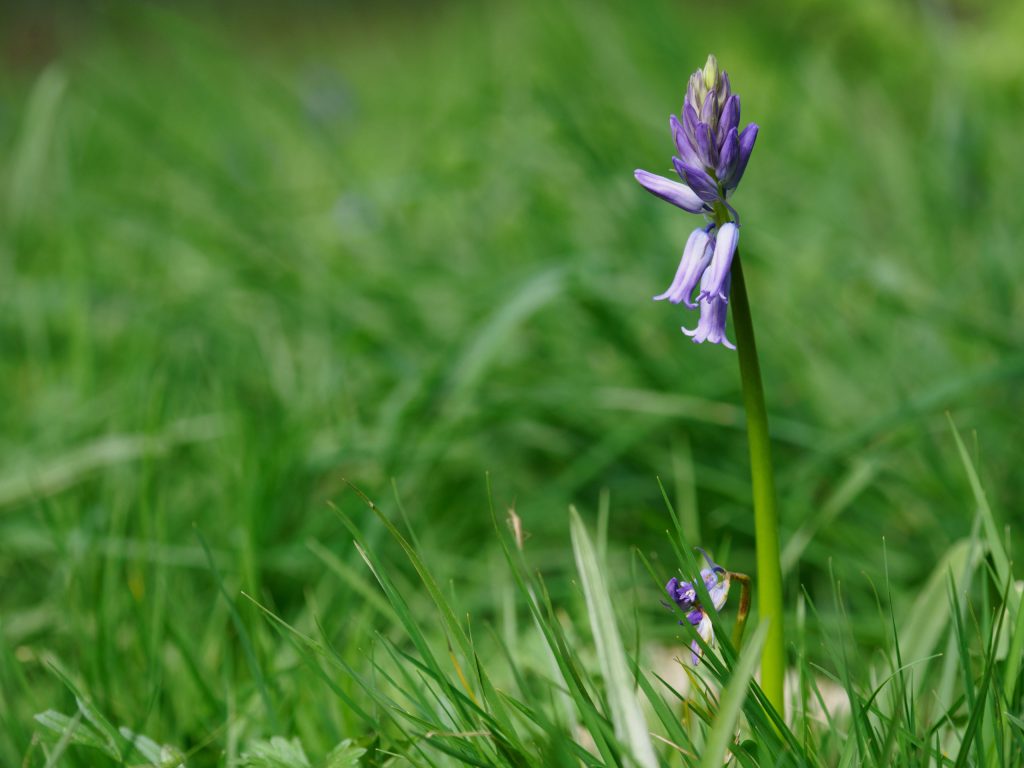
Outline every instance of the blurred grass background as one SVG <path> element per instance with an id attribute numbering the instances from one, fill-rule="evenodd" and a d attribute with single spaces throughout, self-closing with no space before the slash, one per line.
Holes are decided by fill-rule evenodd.
<path id="1" fill-rule="evenodd" d="M 186 749 L 221 743 L 239 722 L 252 731 L 299 732 L 326 747 L 359 726 L 315 687 L 251 604 L 238 606 L 275 699 L 271 713 L 252 705 L 253 677 L 195 531 L 209 542 L 228 594 L 252 593 L 296 623 L 317 614 L 343 650 L 358 659 L 376 617 L 360 590 L 364 573 L 327 501 L 334 500 L 378 531 L 343 484 L 348 478 L 396 515 L 396 494 L 432 563 L 484 620 L 497 609 L 487 473 L 496 507 L 516 506 L 556 594 L 569 558 L 566 505 L 574 501 L 591 519 L 608 492 L 611 552 L 623 565 L 633 544 L 672 570 L 662 532 L 669 525 L 656 478 L 661 477 L 691 532 L 736 570 L 753 570 L 748 470 L 735 357 L 721 348 L 690 345 L 677 329 L 696 318 L 649 299 L 669 282 L 694 219 L 646 195 L 630 177 L 636 166 L 666 173 L 672 149 L 666 118 L 681 105 L 687 75 L 714 51 L 743 97 L 743 119 L 762 126 L 757 149 L 736 199 L 776 443 L 788 586 L 825 601 L 830 566 L 843 575 L 866 650 L 885 631 L 873 606 L 886 552 L 897 601 L 907 604 L 947 547 L 968 533 L 973 511 L 943 412 L 976 436 L 987 489 L 1005 524 L 1020 523 L 1024 340 L 1021 190 L 1024 186 L 1024 6 L 1013 1 L 690 3 L 655 0 L 640 6 L 560 0 L 555 2 L 265 6 L 5 5 L 0 15 L 0 403 L 0 763 L 19 763 L 33 735 L 31 715 L 68 699 L 47 663 L 68 669 L 113 718 Z M 672 637 L 653 594 L 640 593 L 649 636 Z"/>

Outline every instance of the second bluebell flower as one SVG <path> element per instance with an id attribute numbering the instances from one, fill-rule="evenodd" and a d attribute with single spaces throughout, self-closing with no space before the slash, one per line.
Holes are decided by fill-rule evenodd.
<path id="1" fill-rule="evenodd" d="M 674 603 L 686 616 L 679 624 L 689 623 L 708 647 L 714 646 L 714 633 L 712 621 L 708 611 L 699 598 L 696 589 L 692 583 L 673 577 L 666 583 L 666 590 Z M 726 569 L 714 562 L 706 552 L 700 549 L 707 563 L 708 567 L 701 570 L 700 574 L 715 611 L 721 610 L 727 599 L 731 582 L 730 574 Z M 691 644 L 691 658 L 694 665 L 698 664 L 702 654 L 702 648 L 695 639 Z"/>

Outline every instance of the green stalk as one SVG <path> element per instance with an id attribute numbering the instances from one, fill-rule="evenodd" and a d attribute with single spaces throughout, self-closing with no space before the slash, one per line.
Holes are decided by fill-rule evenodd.
<path id="1" fill-rule="evenodd" d="M 750 308 L 738 249 L 732 263 L 731 305 L 739 361 L 751 464 L 756 551 L 758 604 L 761 618 L 769 623 L 761 664 L 761 685 L 769 701 L 783 717 L 785 712 L 784 691 L 785 656 L 783 621 L 782 583 L 776 495 L 772 467 L 767 413 Z"/>

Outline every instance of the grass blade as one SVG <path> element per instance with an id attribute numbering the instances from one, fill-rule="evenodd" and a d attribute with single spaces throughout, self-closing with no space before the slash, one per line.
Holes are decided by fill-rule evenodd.
<path id="1" fill-rule="evenodd" d="M 700 768 L 719 768 L 724 764 L 726 752 L 730 743 L 757 664 L 760 658 L 767 631 L 767 625 L 761 624 L 740 655 L 731 678 L 722 695 L 718 713 L 707 739 L 700 764 Z"/>
<path id="2" fill-rule="evenodd" d="M 577 511 L 570 508 L 570 528 L 574 555 L 581 580 L 597 651 L 598 660 L 607 688 L 608 703 L 616 736 L 629 750 L 636 764 L 645 768 L 654 768 L 658 765 L 645 719 L 633 687 L 631 676 L 602 569 L 587 531 Z"/>

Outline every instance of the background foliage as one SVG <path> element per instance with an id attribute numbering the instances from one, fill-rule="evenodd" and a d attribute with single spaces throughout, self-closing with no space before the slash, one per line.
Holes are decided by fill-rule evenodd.
<path id="1" fill-rule="evenodd" d="M 791 606 L 802 586 L 829 625 L 830 568 L 842 575 L 860 651 L 868 658 L 888 631 L 874 604 L 885 555 L 899 615 L 953 543 L 967 535 L 975 511 L 944 413 L 977 438 L 972 447 L 1000 523 L 1017 524 L 1024 483 L 1018 470 L 1024 391 L 1024 220 L 1018 212 L 1024 165 L 1019 127 L 1024 108 L 1024 6 L 1011 2 L 830 2 L 597 4 L 562 1 L 260 9 L 140 5 L 4 6 L 0 107 L 0 762 L 18 765 L 37 729 L 31 715 L 71 702 L 52 665 L 67 671 L 113 720 L 211 760 L 227 739 L 297 733 L 319 755 L 362 728 L 314 679 L 242 590 L 298 626 L 318 617 L 344 657 L 360 660 L 385 614 L 330 500 L 346 511 L 401 575 L 397 549 L 343 482 L 350 479 L 396 518 L 399 498 L 426 560 L 479 622 L 504 610 L 486 476 L 497 508 L 516 507 L 530 536 L 526 546 L 557 600 L 578 611 L 581 597 L 569 582 L 568 502 L 590 520 L 607 503 L 613 587 L 636 600 L 644 635 L 671 644 L 676 632 L 646 580 L 629 582 L 628 548 L 634 545 L 668 574 L 676 567 L 663 535 L 669 523 L 656 478 L 662 478 L 689 534 L 736 570 L 753 570 L 748 474 L 735 359 L 724 349 L 690 346 L 676 328 L 696 319 L 649 299 L 669 282 L 692 219 L 650 199 L 630 178 L 633 168 L 668 169 L 667 115 L 680 105 L 687 75 L 715 51 L 762 133 L 737 202 L 773 425 Z"/>

